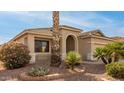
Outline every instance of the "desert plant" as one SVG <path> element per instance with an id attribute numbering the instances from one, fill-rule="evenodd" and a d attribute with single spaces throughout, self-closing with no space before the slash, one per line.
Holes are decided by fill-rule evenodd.
<path id="1" fill-rule="evenodd" d="M 100 60 L 100 59 L 105 63 L 103 64 L 107 64 L 107 61 L 105 57 L 106 55 L 105 49 L 103 48 L 96 48 L 96 49 L 93 56 L 96 58 L 98 59 L 96 60 Z"/>
<path id="2" fill-rule="evenodd" d="M 67 55 L 65 63 L 72 69 L 70 70 L 74 70 L 75 65 L 79 63 L 80 63 L 81 58 L 80 54 L 77 53 L 73 51 L 70 51 Z"/>
<path id="3" fill-rule="evenodd" d="M 102 59 L 102 61 L 106 64 L 108 64 L 112 62 L 116 62 L 119 61 L 120 58 L 124 58 L 124 42 L 112 42 L 114 43 L 107 44 L 105 47 L 101 48 L 96 48 L 96 49 L 94 53 L 94 57 L 98 59 L 98 60 L 101 59 Z"/>
<path id="4" fill-rule="evenodd" d="M 22 67 L 29 63 L 30 61 L 31 56 L 29 55 L 29 51 L 27 47 L 27 46 L 24 45 L 20 43 L 14 42 L 12 43 L 8 43 L 2 46 L 1 50 L 0 51 L 0 59 L 4 64 L 4 66 L 8 69 L 12 69 Z"/>
<path id="5" fill-rule="evenodd" d="M 107 45 L 106 47 L 108 47 L 108 48 L 112 54 L 114 60 L 112 61 L 115 62 L 119 61 L 120 58 L 124 56 L 124 42 L 114 42 L 112 43 Z"/>
<path id="6" fill-rule="evenodd" d="M 124 80 L 124 62 L 114 62 L 110 64 L 107 64 L 106 66 L 106 70 L 107 74 L 113 77 L 118 78 L 123 78 Z"/>
<path id="7" fill-rule="evenodd" d="M 41 67 L 34 67 L 36 68 L 33 67 L 28 73 L 29 76 L 33 76 L 34 77 L 39 76 L 43 76 L 48 74 L 49 72 L 49 70 L 45 68 Z"/>

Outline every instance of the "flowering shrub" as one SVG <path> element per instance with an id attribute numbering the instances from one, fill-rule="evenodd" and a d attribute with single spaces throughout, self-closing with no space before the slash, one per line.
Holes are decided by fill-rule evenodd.
<path id="1" fill-rule="evenodd" d="M 27 46 L 24 45 L 20 43 L 14 42 L 12 43 L 8 43 L 2 46 L 0 50 L 0 59 L 3 63 L 4 61 L 4 66 L 9 69 L 12 69 L 22 67 L 29 63 L 31 58 L 30 54 L 29 56 L 29 51 L 27 47 Z"/>

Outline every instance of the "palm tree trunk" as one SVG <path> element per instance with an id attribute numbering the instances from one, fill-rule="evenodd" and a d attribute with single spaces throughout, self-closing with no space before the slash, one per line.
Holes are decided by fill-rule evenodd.
<path id="1" fill-rule="evenodd" d="M 59 30 L 59 11 L 53 11 L 53 36 L 52 45 L 52 49 L 51 62 L 51 66 L 59 66 L 61 64 L 61 60 L 60 49 L 60 38 L 61 36 Z"/>
<path id="2" fill-rule="evenodd" d="M 108 58 L 108 63 L 111 63 L 112 62 L 112 58 Z"/>
<path id="3" fill-rule="evenodd" d="M 108 64 L 105 58 L 103 57 L 101 57 L 101 61 L 102 60 L 104 64 Z"/>
<path id="4" fill-rule="evenodd" d="M 116 53 L 114 56 L 114 62 L 118 62 L 119 61 L 119 57 Z"/>

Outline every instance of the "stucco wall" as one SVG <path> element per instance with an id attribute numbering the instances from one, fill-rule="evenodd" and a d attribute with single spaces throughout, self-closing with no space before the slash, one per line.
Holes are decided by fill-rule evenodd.
<path id="1" fill-rule="evenodd" d="M 43 53 L 45 54 L 41 53 L 43 54 L 39 53 L 36 53 L 35 56 L 36 57 L 35 61 L 38 62 L 42 62 L 42 65 L 50 65 L 51 59 L 51 54 L 49 53 Z"/>
<path id="2" fill-rule="evenodd" d="M 19 37 L 14 40 L 15 41 L 25 44 L 26 39 L 28 41 L 26 43 L 30 52 L 31 57 L 32 55 L 31 62 L 32 63 L 39 62 L 40 59 L 42 63 L 42 61 L 45 62 L 49 61 L 50 62 L 51 47 L 51 39 L 52 39 L 51 35 L 52 35 L 50 30 L 45 30 L 39 31 L 41 30 L 31 30 L 30 33 L 25 34 Z M 35 39 L 40 39 L 44 40 L 44 39 L 49 41 L 49 53 L 35 53 L 35 49 L 34 51 L 35 45 Z"/>
<path id="3" fill-rule="evenodd" d="M 78 37 L 80 33 L 80 31 L 71 30 L 67 29 L 62 29 L 60 30 L 61 32 L 62 37 L 61 40 L 61 51 L 62 59 L 64 60 L 66 56 L 66 41 L 67 37 L 71 35 L 74 39 L 75 41 L 75 51 L 78 52 L 78 45 L 79 41 L 78 43 Z"/>
<path id="4" fill-rule="evenodd" d="M 82 60 L 87 60 L 91 59 L 87 56 L 89 55 L 90 57 L 91 51 L 91 38 L 82 38 L 84 39 L 80 38 L 79 39 L 79 52 L 82 57 Z"/>
<path id="5" fill-rule="evenodd" d="M 103 47 L 107 44 L 112 42 L 112 40 L 102 37 L 100 38 L 96 37 L 98 38 L 94 37 L 88 37 L 84 38 L 79 38 L 79 52 L 81 55 L 83 60 L 89 60 L 93 61 L 96 60 L 93 56 L 94 52 L 97 47 Z"/>
<path id="6" fill-rule="evenodd" d="M 52 36 L 52 31 L 49 29 L 33 29 L 28 31 L 31 32 L 29 33 L 36 35 L 41 35 Z"/>
<path id="7" fill-rule="evenodd" d="M 30 54 L 32 57 L 31 61 L 32 63 L 37 62 L 46 62 L 46 61 L 50 62 L 51 56 L 50 58 L 51 52 L 51 41 L 53 37 L 52 36 L 52 31 L 49 29 L 38 29 L 30 30 L 29 28 L 29 31 L 27 29 L 26 32 L 29 32 L 21 36 L 17 38 L 16 37 L 16 41 L 20 42 L 24 44 L 25 44 L 25 40 L 27 40 L 27 42 L 26 43 L 30 51 Z M 80 53 L 82 57 L 82 60 L 94 60 L 93 55 L 93 53 L 97 47 L 102 47 L 109 43 L 113 42 L 112 41 L 108 39 L 102 38 L 104 37 L 99 38 L 94 37 L 90 36 L 92 37 L 80 37 L 81 32 L 82 32 L 81 30 L 71 29 L 62 28 L 61 30 L 60 28 L 60 32 L 62 36 L 60 40 L 60 46 L 62 58 L 65 59 L 66 55 L 66 40 L 68 36 L 72 36 L 74 38 L 75 44 L 75 51 Z M 35 48 L 35 44 L 34 40 L 37 38 L 42 39 L 49 40 L 49 45 L 50 49 L 49 53 L 35 53 L 34 48 Z M 71 42 L 69 42 L 70 44 L 71 47 Z"/>
<path id="8" fill-rule="evenodd" d="M 35 35 L 31 34 L 30 33 L 28 42 L 32 42 L 28 44 L 29 46 L 29 48 L 31 52 L 30 52 L 32 56 L 32 63 L 37 62 L 50 62 L 51 46 L 51 38 L 47 36 L 39 35 Z M 34 51 L 35 47 L 35 40 L 45 40 L 49 41 L 49 52 L 45 53 L 35 53 L 35 49 Z"/>
<path id="9" fill-rule="evenodd" d="M 93 54 L 94 54 L 96 48 L 100 47 L 104 47 L 105 45 L 113 42 L 113 41 L 109 39 L 99 38 L 92 37 L 91 40 L 91 52 L 92 60 L 96 60 L 97 59 L 93 58 Z"/>
<path id="10" fill-rule="evenodd" d="M 25 44 L 24 40 L 25 42 L 25 38 L 29 37 L 28 36 L 26 33 L 25 35 L 23 35 L 20 37 L 14 40 L 15 41 L 16 41 L 20 43 Z"/>

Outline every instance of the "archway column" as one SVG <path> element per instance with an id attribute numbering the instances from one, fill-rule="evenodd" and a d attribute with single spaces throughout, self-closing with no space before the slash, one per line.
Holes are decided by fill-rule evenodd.
<path id="1" fill-rule="evenodd" d="M 64 36 L 66 38 L 62 38 L 62 59 L 65 60 L 66 56 L 66 41 L 68 36 L 72 36 L 75 42 L 75 51 L 78 52 L 78 39 L 76 35 L 74 34 L 71 34 Z"/>
<path id="2" fill-rule="evenodd" d="M 63 61 L 66 57 L 66 38 L 62 38 L 62 59 Z"/>
<path id="3" fill-rule="evenodd" d="M 31 58 L 30 63 L 35 63 L 35 49 L 34 51 L 35 45 L 35 37 L 33 35 L 29 34 L 28 35 L 27 40 L 28 38 L 28 47 L 30 52 Z"/>
<path id="4" fill-rule="evenodd" d="M 76 35 L 75 38 L 75 50 L 78 54 L 79 51 L 78 50 L 78 39 Z"/>

